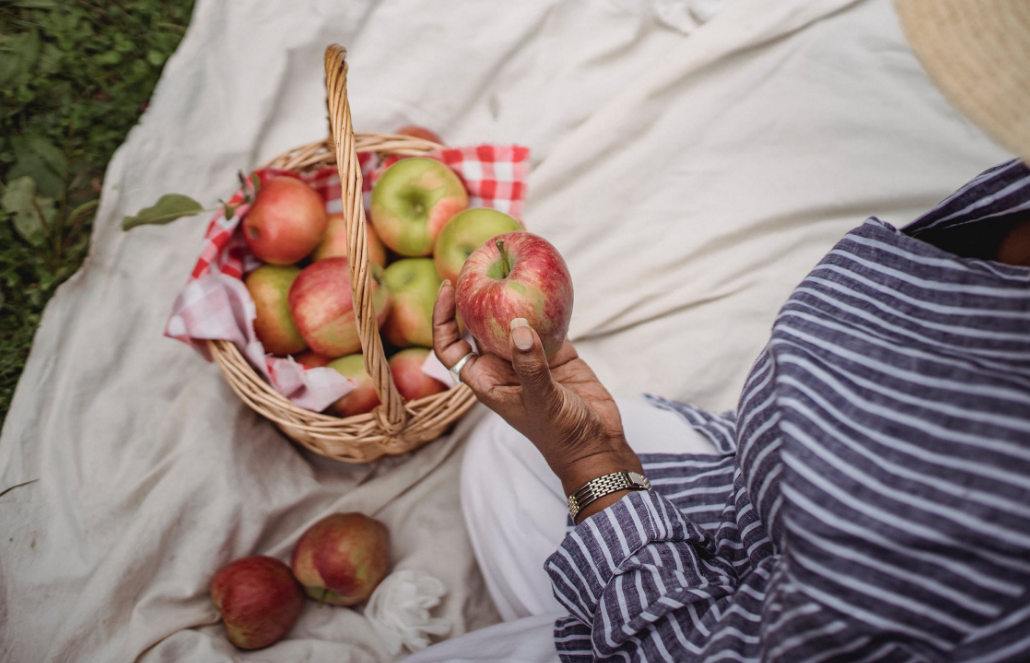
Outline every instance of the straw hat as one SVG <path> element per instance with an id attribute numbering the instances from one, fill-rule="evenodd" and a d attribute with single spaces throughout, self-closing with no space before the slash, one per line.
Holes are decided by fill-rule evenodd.
<path id="1" fill-rule="evenodd" d="M 931 77 L 952 103 L 969 118 L 1000 143 L 1030 162 L 1030 0 L 896 0 L 896 7 L 909 42 Z"/>

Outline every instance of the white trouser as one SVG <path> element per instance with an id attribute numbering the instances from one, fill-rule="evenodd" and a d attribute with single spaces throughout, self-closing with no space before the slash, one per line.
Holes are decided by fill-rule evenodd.
<path id="1" fill-rule="evenodd" d="M 493 413 L 476 426 L 468 442 L 462 467 L 461 486 L 462 505 L 474 552 L 494 602 L 505 623 L 477 631 L 430 648 L 410 658 L 404 663 L 432 663 L 438 661 L 515 661 L 530 663 L 558 660 L 553 643 L 553 621 L 566 612 L 553 596 L 550 581 L 544 569 L 544 562 L 560 545 L 566 533 L 567 503 L 560 483 L 533 444 Z M 712 443 L 692 429 L 676 414 L 657 408 L 641 400 L 617 400 L 627 438 L 636 453 L 715 454 Z"/>

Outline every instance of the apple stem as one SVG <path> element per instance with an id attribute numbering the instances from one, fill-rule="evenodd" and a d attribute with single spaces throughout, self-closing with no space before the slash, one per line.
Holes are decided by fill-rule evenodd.
<path id="1" fill-rule="evenodd" d="M 500 253 L 502 262 L 502 278 L 506 278 L 509 274 L 511 270 L 508 262 L 506 254 L 504 250 L 504 241 L 500 239 L 496 240 L 496 245 Z"/>

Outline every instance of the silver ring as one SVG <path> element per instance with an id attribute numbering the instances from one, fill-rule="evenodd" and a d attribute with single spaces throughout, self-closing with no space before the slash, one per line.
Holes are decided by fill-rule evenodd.
<path id="1" fill-rule="evenodd" d="M 461 377 L 461 370 L 471 358 L 480 356 L 475 352 L 469 352 L 460 359 L 455 365 L 448 369 L 455 382 L 459 384 L 463 384 L 463 381 Z"/>

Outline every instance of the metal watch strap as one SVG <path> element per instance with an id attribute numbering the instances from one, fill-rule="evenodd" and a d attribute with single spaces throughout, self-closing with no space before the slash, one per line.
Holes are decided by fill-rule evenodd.
<path id="1" fill-rule="evenodd" d="M 606 495 L 623 490 L 651 490 L 651 485 L 648 479 L 638 472 L 619 471 L 599 477 L 588 482 L 568 497 L 568 508 L 574 520 L 580 511 L 596 500 Z"/>

